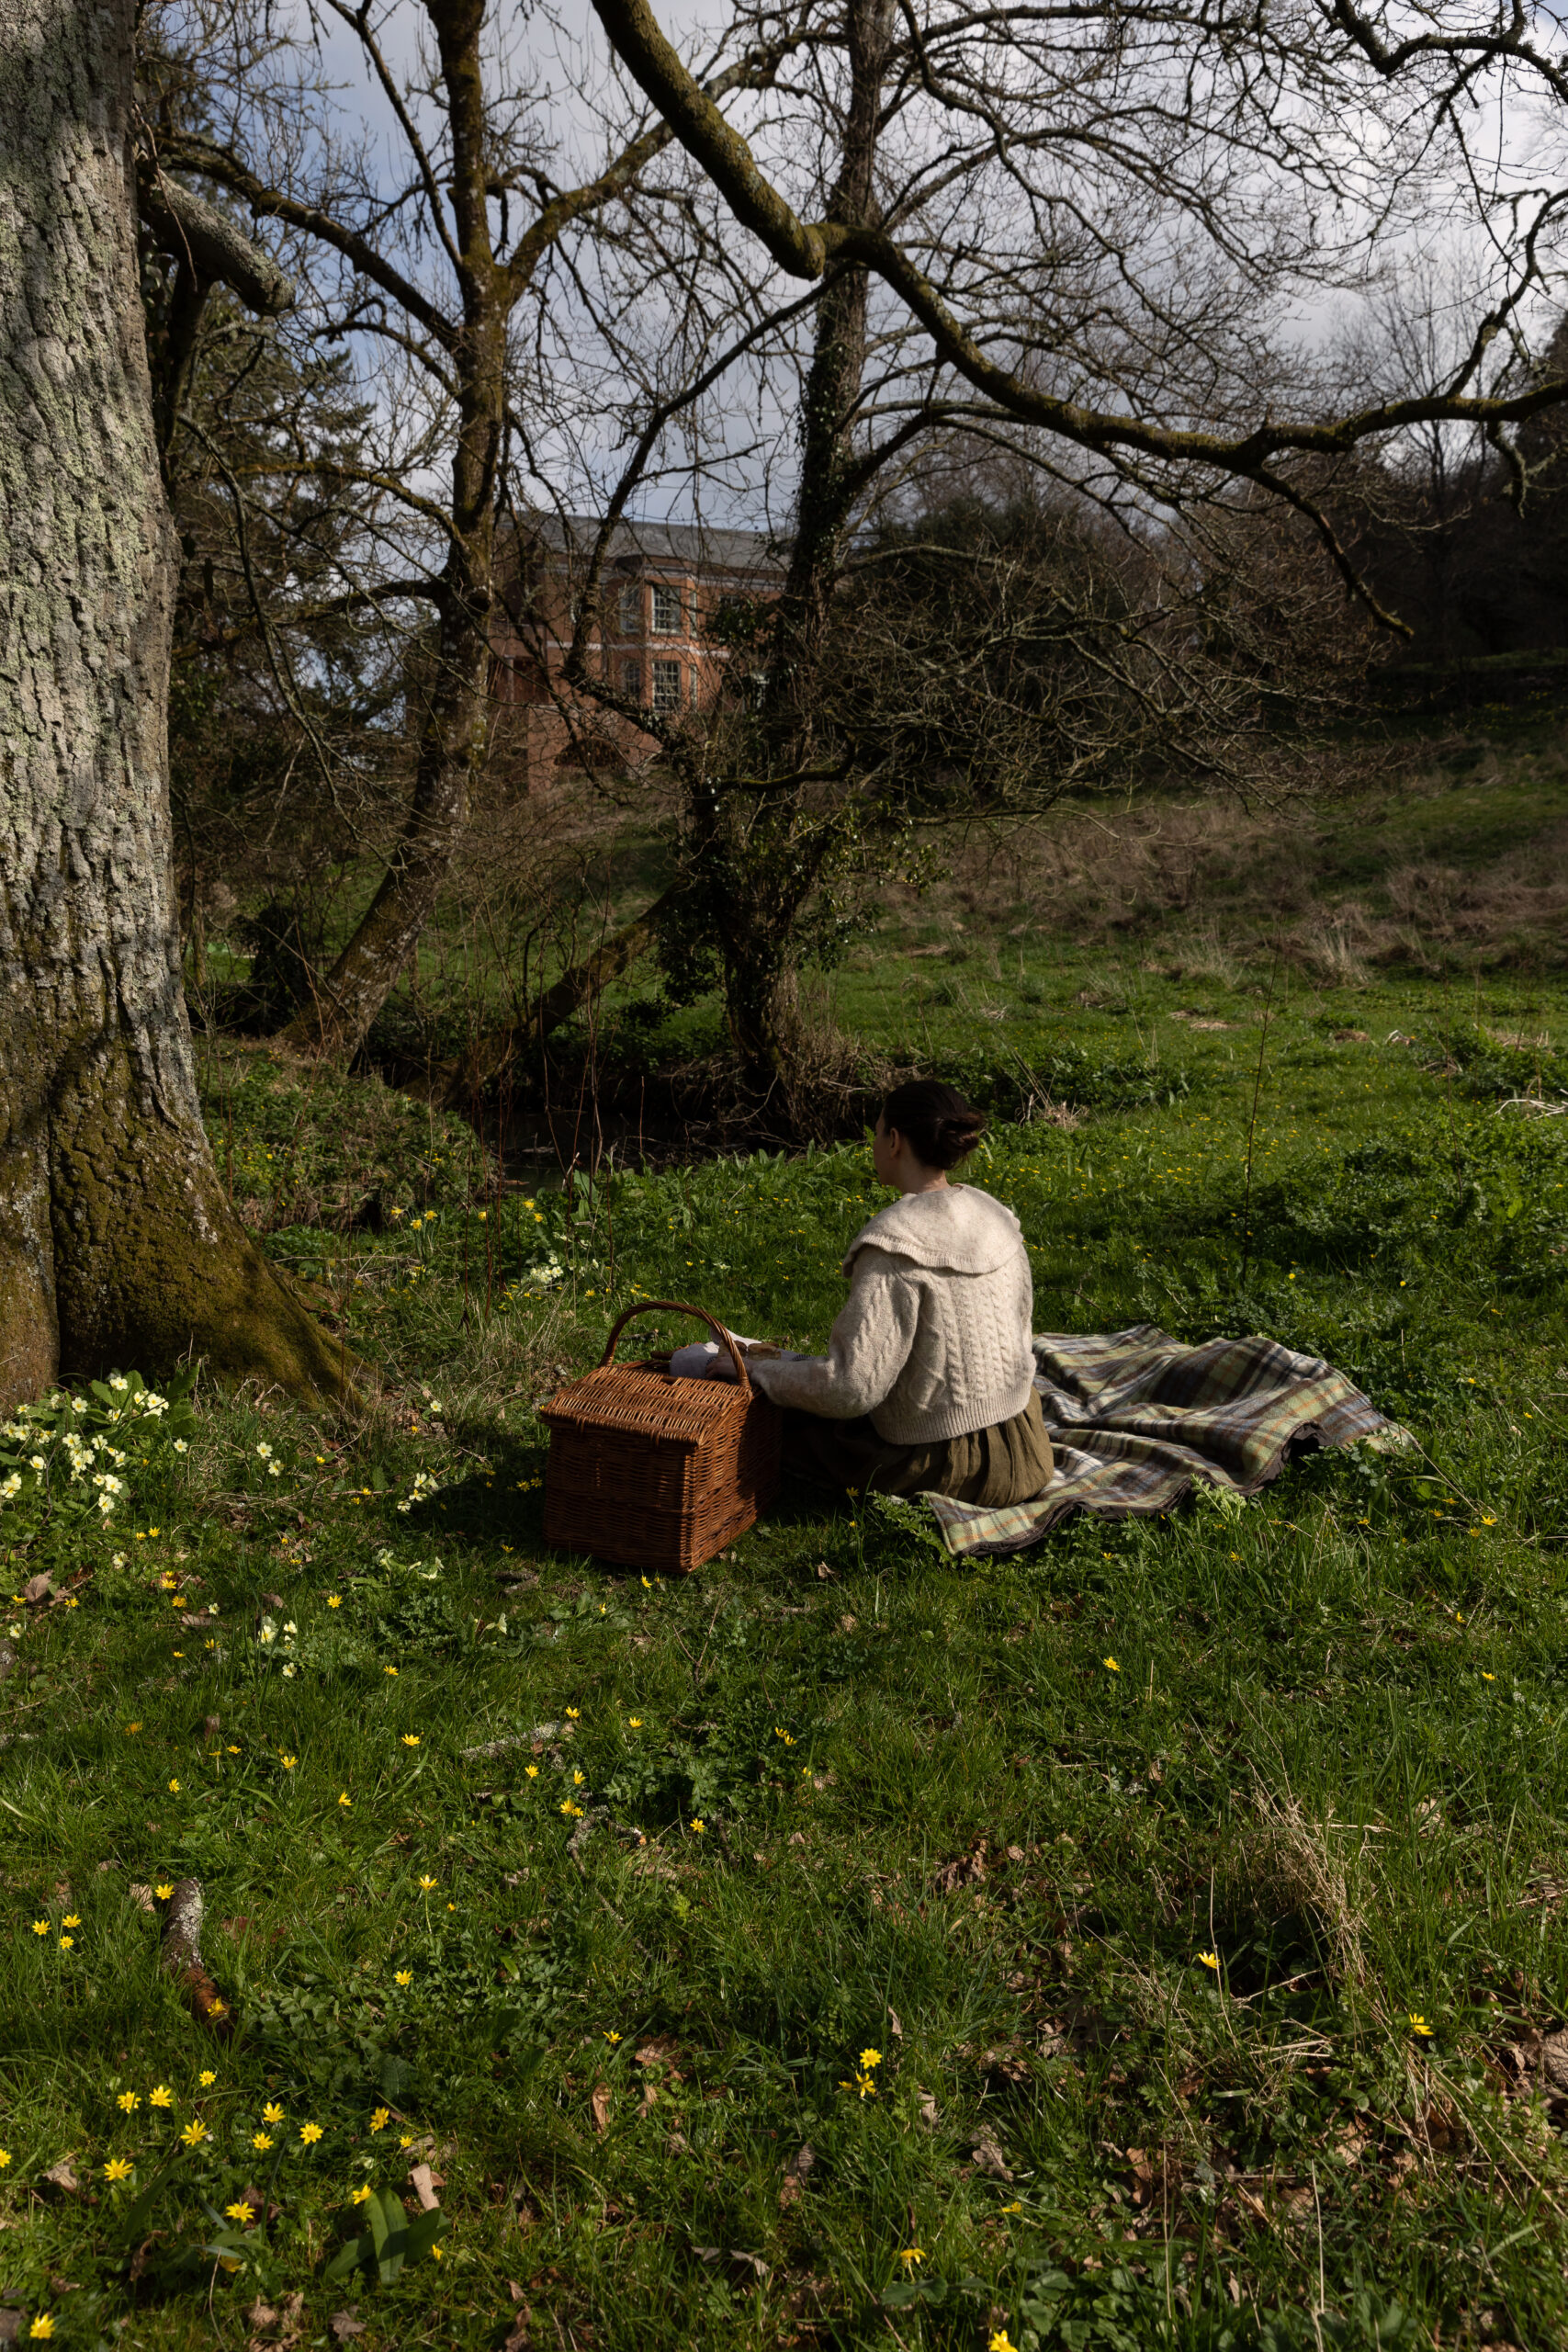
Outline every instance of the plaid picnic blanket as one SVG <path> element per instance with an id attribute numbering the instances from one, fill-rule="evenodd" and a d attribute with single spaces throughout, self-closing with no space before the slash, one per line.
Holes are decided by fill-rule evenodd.
<path id="1" fill-rule="evenodd" d="M 963 1555 L 1010 1552 L 1036 1543 L 1075 1509 L 1110 1519 L 1167 1511 L 1199 1482 L 1247 1496 L 1279 1474 L 1292 1446 L 1342 1446 L 1386 1428 L 1384 1418 L 1348 1378 L 1325 1362 L 1295 1353 L 1266 1338 L 1220 1339 L 1188 1347 L 1150 1324 L 1107 1335 L 1036 1335 L 1035 1382 L 1056 1457 L 1053 1479 L 1038 1497 L 1000 1509 L 982 1509 L 930 1494 L 924 1498 L 940 1522 L 949 1552 Z"/>

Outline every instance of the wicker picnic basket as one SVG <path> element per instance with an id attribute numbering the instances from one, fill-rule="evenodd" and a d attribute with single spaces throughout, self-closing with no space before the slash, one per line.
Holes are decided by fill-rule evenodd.
<path id="1" fill-rule="evenodd" d="M 779 1490 L 783 1412 L 751 1387 L 741 1350 L 706 1311 L 677 1301 L 650 1301 L 626 1310 L 615 1324 L 599 1367 L 562 1389 L 539 1412 L 552 1432 L 546 1474 L 545 1535 L 547 1543 L 624 1565 L 682 1573 L 695 1570 L 753 1524 Z M 737 1361 L 738 1382 L 675 1378 L 655 1363 L 615 1362 L 616 1340 L 631 1317 L 656 1311 L 681 1313 L 703 1319 Z"/>

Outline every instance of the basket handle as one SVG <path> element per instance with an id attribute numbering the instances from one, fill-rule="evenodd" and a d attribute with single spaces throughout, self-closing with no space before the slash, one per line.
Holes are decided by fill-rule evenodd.
<path id="1" fill-rule="evenodd" d="M 706 1323 L 728 1351 L 737 1369 L 739 1384 L 743 1395 L 750 1397 L 753 1392 L 741 1349 L 729 1332 L 704 1309 L 683 1302 L 649 1300 L 634 1305 L 623 1312 L 611 1331 L 601 1363 L 602 1368 L 615 1361 L 616 1344 L 622 1329 L 633 1317 L 646 1312 L 674 1311 L 694 1317 Z"/>

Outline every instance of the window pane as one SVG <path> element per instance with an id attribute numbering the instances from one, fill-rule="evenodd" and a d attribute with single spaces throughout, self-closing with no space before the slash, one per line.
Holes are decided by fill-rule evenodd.
<path id="1" fill-rule="evenodd" d="M 678 588 L 656 584 L 652 592 L 653 614 L 652 625 L 655 632 L 665 634 L 679 634 L 682 624 L 682 599 Z"/>
<path id="2" fill-rule="evenodd" d="M 682 671 L 679 662 L 655 661 L 653 664 L 653 707 L 660 711 L 677 711 L 681 707 Z"/>
<path id="3" fill-rule="evenodd" d="M 621 684 L 623 694 L 628 698 L 639 704 L 643 701 L 643 686 L 642 665 L 639 662 L 627 662 L 621 663 Z"/>
<path id="4" fill-rule="evenodd" d="M 642 622 L 642 592 L 640 584 L 626 584 L 622 587 L 620 601 L 620 621 L 623 633 L 635 633 L 641 629 Z"/>

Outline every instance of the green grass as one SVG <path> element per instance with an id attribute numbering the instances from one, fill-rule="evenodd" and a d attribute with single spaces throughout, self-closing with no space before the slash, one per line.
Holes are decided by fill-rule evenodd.
<path id="1" fill-rule="evenodd" d="M 530 2345 L 1055 2346 L 1548 2346 L 1568 2335 L 1568 2171 L 1532 2052 L 1563 2018 L 1568 1121 L 1496 1111 L 1499 1094 L 1561 1083 L 1562 989 L 1502 979 L 1461 995 L 1418 981 L 1325 999 L 1280 985 L 1269 1009 L 1243 1282 L 1247 1140 L 1262 1033 L 1257 973 L 1204 989 L 1123 970 L 1099 1005 L 1019 1003 L 1026 1063 L 1058 1055 L 1080 1122 L 998 1128 L 973 1176 L 1017 1206 L 1033 1249 L 1039 1328 L 1110 1329 L 1148 1318 L 1191 1340 L 1242 1323 L 1336 1360 L 1416 1434 L 1418 1452 L 1306 1458 L 1240 1513 L 1067 1528 L 1032 1552 L 960 1566 L 900 1516 L 787 1500 L 724 1559 L 677 1584 L 543 1548 L 539 1401 L 636 1296 L 696 1296 L 751 1331 L 819 1343 L 841 1296 L 840 1250 L 878 1201 L 864 1148 L 617 1175 L 590 1191 L 497 1185 L 468 1134 L 368 1082 L 306 1087 L 263 1055 L 214 1050 L 206 1075 L 215 1140 L 243 1209 L 387 1385 L 353 1422 L 316 1423 L 273 1397 L 201 1401 L 186 1455 L 152 1438 L 107 1527 L 25 1493 L 1 1529 L 12 1586 L 48 1568 L 62 1599 L 13 1611 L 0 1708 L 7 1962 L 0 2001 L 0 2286 L 69 2346 L 265 2341 L 258 2297 L 310 2344 L 352 2304 L 370 2346 L 499 2346 L 527 2305 Z M 358 2186 L 402 2189 L 421 2155 L 441 2178 L 439 2248 L 390 2281 L 327 2279 Z M 157 1888 L 193 1874 L 206 1890 L 205 1956 L 234 2030 L 203 2024 L 158 1962 Z M 934 1061 L 995 1059 L 994 1025 L 962 1002 L 929 1008 Z M 275 2209 L 264 2233 L 223 2219 L 246 2188 Z"/>

